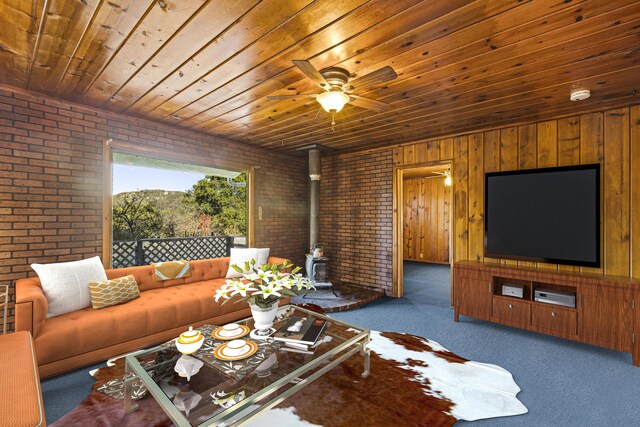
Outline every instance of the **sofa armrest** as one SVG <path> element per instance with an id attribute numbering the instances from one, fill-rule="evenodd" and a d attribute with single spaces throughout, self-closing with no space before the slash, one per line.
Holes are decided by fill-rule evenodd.
<path id="1" fill-rule="evenodd" d="M 43 329 L 48 309 L 48 304 L 43 291 L 37 279 L 27 278 L 29 279 L 21 279 L 16 282 L 15 327 L 15 331 L 29 331 L 35 339 Z"/>

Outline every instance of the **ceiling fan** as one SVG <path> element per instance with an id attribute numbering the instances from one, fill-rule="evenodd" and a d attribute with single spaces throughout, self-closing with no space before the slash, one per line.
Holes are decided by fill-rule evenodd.
<path id="1" fill-rule="evenodd" d="M 390 105 L 384 102 L 356 95 L 350 92 L 358 89 L 392 80 L 398 77 L 395 71 L 391 66 L 386 66 L 363 76 L 350 80 L 350 74 L 347 70 L 337 67 L 330 67 L 319 71 L 309 62 L 305 60 L 293 60 L 292 62 L 308 77 L 321 88 L 324 92 L 317 94 L 304 94 L 269 96 L 267 98 L 273 100 L 299 98 L 303 97 L 316 99 L 324 110 L 332 114 L 332 127 L 335 123 L 333 116 L 338 112 L 348 103 L 360 107 L 378 112 L 383 112 L 389 109 Z"/>

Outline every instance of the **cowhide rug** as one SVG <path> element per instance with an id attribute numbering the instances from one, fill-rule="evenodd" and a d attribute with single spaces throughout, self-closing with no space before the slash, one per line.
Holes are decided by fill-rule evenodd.
<path id="1" fill-rule="evenodd" d="M 360 425 L 383 426 L 411 425 L 420 426 L 450 426 L 460 419 L 469 421 L 487 418 L 524 414 L 528 409 L 515 397 L 520 390 L 508 371 L 497 366 L 467 360 L 450 352 L 434 341 L 408 334 L 372 331 L 371 354 L 371 375 L 365 379 L 361 378 L 362 358 L 358 355 L 352 357 L 272 409 L 255 418 L 251 425 L 288 427 L 309 426 L 349 426 Z M 99 386 L 124 374 L 124 359 L 116 359 L 113 365 L 94 371 L 96 382 L 91 393 L 79 406 L 52 425 L 52 427 L 71 426 L 172 426 L 171 422 L 152 397 L 148 395 L 138 401 L 139 409 L 125 416 L 123 412 L 123 401 L 96 391 Z"/>

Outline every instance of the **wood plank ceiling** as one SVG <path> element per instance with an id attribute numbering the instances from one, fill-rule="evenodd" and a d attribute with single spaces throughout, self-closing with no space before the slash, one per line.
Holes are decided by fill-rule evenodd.
<path id="1" fill-rule="evenodd" d="M 173 124 L 268 148 L 289 150 L 316 142 L 338 150 L 353 150 L 411 141 L 487 127 L 640 102 L 640 1 L 616 0 L 162 0 L 0 0 L 0 82 L 111 110 Z M 336 117 L 336 127 L 332 131 L 329 116 L 314 99 L 268 100 L 265 96 L 320 92 L 318 88 L 292 64 L 292 59 L 308 59 L 317 69 L 339 65 L 358 77 L 389 64 L 399 75 L 395 80 L 361 89 L 355 93 L 392 104 L 392 110 L 380 114 L 348 104 Z M 569 90 L 578 85 L 592 90 L 592 98 L 575 104 L 569 100 Z"/>

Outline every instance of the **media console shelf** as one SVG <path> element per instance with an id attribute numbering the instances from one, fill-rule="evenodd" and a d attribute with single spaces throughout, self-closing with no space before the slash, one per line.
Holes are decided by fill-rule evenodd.
<path id="1" fill-rule="evenodd" d="M 462 261 L 454 264 L 454 320 L 459 322 L 459 316 L 463 315 L 608 348 L 633 354 L 633 365 L 640 366 L 640 342 L 636 337 L 640 332 L 640 310 L 635 310 L 635 301 L 640 299 L 640 281 L 630 278 L 544 269 L 538 269 L 491 263 Z M 565 306 L 536 301 L 535 290 L 557 292 L 566 295 Z M 522 288 L 522 298 L 502 294 L 503 285 Z M 575 296 L 575 303 L 572 307 L 570 296 Z"/>

